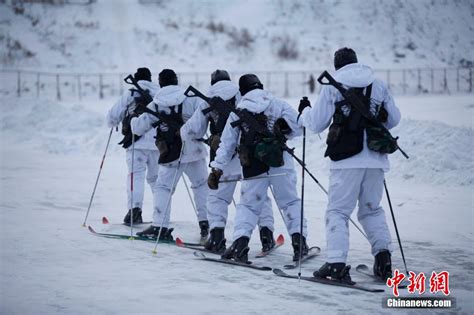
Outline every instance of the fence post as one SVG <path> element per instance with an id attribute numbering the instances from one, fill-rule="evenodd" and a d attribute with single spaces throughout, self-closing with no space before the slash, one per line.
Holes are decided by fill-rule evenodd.
<path id="1" fill-rule="evenodd" d="M 448 90 L 447 75 L 447 70 L 448 69 L 444 68 L 444 92 L 447 92 Z"/>
<path id="2" fill-rule="evenodd" d="M 37 91 L 36 95 L 37 93 L 37 98 L 39 98 L 40 94 L 40 74 L 38 71 L 37 75 L 36 86 L 37 90 L 36 93 Z"/>
<path id="3" fill-rule="evenodd" d="M 390 70 L 387 70 L 387 85 L 389 90 L 391 90 L 390 83 Z"/>
<path id="4" fill-rule="evenodd" d="M 77 78 L 78 92 L 78 96 L 79 100 L 82 100 L 82 88 L 81 75 L 79 74 L 78 73 Z"/>
<path id="5" fill-rule="evenodd" d="M 459 77 L 460 75 L 459 68 L 456 69 L 457 74 L 456 76 L 457 92 L 461 91 L 460 90 L 460 77 Z"/>
<path id="6" fill-rule="evenodd" d="M 288 82 L 289 84 L 288 80 L 289 82 L 288 77 L 288 72 L 285 72 L 285 86 L 284 97 L 288 97 L 289 95 L 289 89 Z"/>
<path id="7" fill-rule="evenodd" d="M 103 76 L 101 73 L 99 76 L 99 95 L 100 99 L 103 99 L 104 95 L 103 94 Z"/>
<path id="8" fill-rule="evenodd" d="M 17 73 L 17 96 L 20 97 L 21 97 L 21 73 L 19 70 Z"/>
<path id="9" fill-rule="evenodd" d="M 434 71 L 435 70 L 431 69 L 431 93 L 434 93 Z"/>
<path id="10" fill-rule="evenodd" d="M 402 74 L 402 78 L 403 82 L 402 80 L 403 88 L 403 94 L 406 94 L 406 71 L 407 70 L 403 69 Z"/>
<path id="11" fill-rule="evenodd" d="M 61 100 L 60 85 L 60 81 L 59 74 L 56 74 L 56 80 L 57 96 L 57 100 Z"/>
<path id="12" fill-rule="evenodd" d="M 422 92 L 421 79 L 421 69 L 417 69 L 418 79 L 418 93 L 421 93 Z"/>
<path id="13" fill-rule="evenodd" d="M 469 91 L 472 92 L 472 68 L 473 67 L 469 68 L 469 84 L 470 86 Z"/>

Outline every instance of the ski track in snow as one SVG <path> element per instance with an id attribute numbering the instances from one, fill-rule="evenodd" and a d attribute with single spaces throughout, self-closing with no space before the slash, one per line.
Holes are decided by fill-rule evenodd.
<path id="1" fill-rule="evenodd" d="M 0 242 L 1 314 L 88 314 L 92 313 L 123 314 L 180 313 L 214 314 L 218 313 L 245 314 L 390 313 L 388 309 L 381 309 L 382 298 L 391 293 L 374 294 L 275 277 L 272 272 L 243 269 L 194 259 L 192 250 L 159 243 L 157 256 L 152 256 L 153 243 L 99 238 L 88 232 L 82 225 L 108 134 L 103 118 L 112 101 L 89 104 L 75 104 L 8 99 L 9 107 L 5 108 L 0 119 L 1 145 L 0 208 Z M 391 156 L 393 168 L 386 176 L 409 269 L 430 275 L 432 271 L 450 271 L 450 287 L 457 304 L 450 312 L 467 314 L 473 312 L 472 292 L 474 288 L 472 149 L 472 125 L 459 126 L 448 119 L 443 123 L 430 120 L 426 113 L 423 120 L 419 119 L 416 106 L 407 106 L 427 99 L 421 96 L 400 105 L 406 118 L 396 130 L 411 160 L 406 161 L 397 153 Z M 114 133 L 88 221 L 98 231 L 129 233 L 128 227 L 101 225 L 102 216 L 108 216 L 111 222 L 119 223 L 125 214 L 125 187 L 126 165 L 123 150 L 115 144 L 120 141 L 119 133 Z M 324 217 L 326 197 L 307 176 L 305 208 L 309 229 L 309 245 L 322 247 L 323 253 L 303 267 L 303 275 L 309 275 L 324 262 L 325 248 Z M 176 235 L 189 242 L 198 242 L 199 229 L 184 186 L 180 182 L 173 201 L 172 220 Z M 326 188 L 328 179 L 327 161 L 322 158 L 324 143 L 317 135 L 310 135 L 308 149 L 309 168 Z M 292 250 L 279 213 L 275 211 L 275 234 L 284 233 L 286 244 L 265 259 L 252 259 L 257 264 L 280 268 L 290 262 Z M 348 262 L 355 267 L 358 263 L 373 264 L 368 243 L 351 225 L 351 249 Z M 403 265 L 393 229 L 393 264 L 403 271 Z M 151 193 L 147 187 L 144 204 L 144 219 L 151 219 Z M 257 231 L 252 237 L 250 258 L 260 250 Z M 226 234 L 229 245 L 235 208 L 231 206 Z M 355 281 L 370 282 L 353 270 L 352 275 Z M 441 96 L 436 106 L 450 100 L 450 96 Z M 472 116 L 472 109 L 460 104 L 465 108 L 463 114 Z M 391 223 L 388 206 L 385 198 L 382 202 Z M 433 140 L 421 140 L 419 136 L 432 136 Z M 299 156 L 300 139 L 294 142 Z M 417 313 L 409 310 L 397 310 L 396 313 Z M 456 143 L 463 144 L 457 151 Z M 414 174 L 409 179 L 404 174 Z"/>

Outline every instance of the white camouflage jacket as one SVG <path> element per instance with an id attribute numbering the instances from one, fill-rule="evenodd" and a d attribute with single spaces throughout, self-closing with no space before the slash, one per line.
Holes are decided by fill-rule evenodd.
<path id="1" fill-rule="evenodd" d="M 182 103 L 182 115 L 184 122 L 190 119 L 199 106 L 199 102 L 197 98 L 189 98 L 184 95 L 184 90 L 181 86 L 174 85 L 162 87 L 155 96 L 152 102 L 147 106 L 150 110 L 162 112 L 166 114 L 170 113 L 170 108 L 174 106 L 176 111 L 178 110 L 178 105 Z M 207 154 L 203 143 L 192 139 L 188 139 L 183 142 L 184 148 L 183 155 L 181 161 L 183 163 L 191 162 L 206 158 Z M 149 113 L 145 113 L 137 118 L 132 118 L 131 123 L 132 131 L 137 135 L 141 135 L 151 130 L 156 134 L 155 128 L 152 127 L 153 123 L 157 122 L 158 118 Z M 166 165 L 175 165 L 179 161 L 172 161 Z"/>
<path id="2" fill-rule="evenodd" d="M 340 82 L 345 88 L 352 87 L 361 88 L 372 84 L 371 101 L 370 110 L 374 114 L 378 111 L 381 103 L 384 102 L 384 106 L 388 113 L 388 119 L 384 124 L 386 128 L 390 129 L 394 127 L 399 123 L 401 116 L 399 109 L 395 105 L 393 98 L 384 82 L 375 78 L 371 68 L 359 63 L 349 64 L 341 68 L 333 75 L 336 81 Z M 300 118 L 299 122 L 314 132 L 319 133 L 329 127 L 335 112 L 335 103 L 344 99 L 339 91 L 334 87 L 325 85 L 322 89 L 317 102 L 312 108 L 305 108 Z M 343 160 L 330 162 L 330 169 L 365 168 L 380 168 L 388 171 L 390 166 L 387 154 L 379 153 L 368 149 L 367 144 L 367 136 L 364 131 L 364 146 L 361 152 L 353 156 Z M 350 108 L 343 106 L 342 109 L 347 116 L 350 111 Z"/>
<path id="3" fill-rule="evenodd" d="M 210 106 L 204 101 L 202 101 L 199 108 L 187 122 L 181 127 L 181 137 L 185 140 L 203 138 L 206 134 L 209 121 L 209 115 L 212 115 L 212 112 L 205 115 L 201 112 Z M 241 96 L 240 95 L 238 86 L 233 81 L 223 81 L 217 82 L 209 88 L 208 95 L 210 97 L 218 96 L 227 101 L 236 96 L 236 105 L 240 100 Z M 224 177 L 228 176 L 241 175 L 241 168 L 239 159 L 236 153 L 229 163 L 223 170 Z"/>
<path id="4" fill-rule="evenodd" d="M 268 118 L 268 128 L 272 130 L 274 122 L 279 118 L 285 119 L 292 131 L 287 137 L 289 139 L 302 134 L 302 130 L 297 121 L 298 112 L 287 103 L 274 97 L 271 93 L 260 89 L 255 89 L 245 94 L 240 102 L 238 103 L 237 108 L 242 109 L 246 109 L 253 113 L 259 113 L 263 112 Z M 229 124 L 239 119 L 235 113 L 231 113 L 227 122 L 221 138 L 221 142 L 216 154 L 216 158 L 211 164 L 211 166 L 222 170 L 231 160 L 236 148 L 240 141 L 240 135 L 241 131 L 239 127 L 233 127 Z M 284 152 L 284 165 L 280 168 L 285 169 L 291 169 L 294 167 L 293 158 L 286 152 Z"/>
<path id="5" fill-rule="evenodd" d="M 125 90 L 120 99 L 116 102 L 108 112 L 106 118 L 108 127 L 110 128 L 118 126 L 121 123 L 127 112 L 132 113 L 135 108 L 134 96 L 132 96 L 132 92 L 129 90 Z M 135 149 L 157 150 L 154 138 L 155 134 L 154 130 L 150 130 L 143 135 L 139 140 L 134 143 Z M 157 93 L 159 89 L 158 85 L 152 82 L 144 80 L 138 81 L 138 85 L 144 89 L 149 91 L 152 98 Z M 126 150 L 132 150 L 131 146 Z"/>

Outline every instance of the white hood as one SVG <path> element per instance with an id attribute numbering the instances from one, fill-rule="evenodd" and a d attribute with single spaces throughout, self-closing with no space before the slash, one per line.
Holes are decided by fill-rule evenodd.
<path id="1" fill-rule="evenodd" d="M 214 84 L 215 85 L 210 86 L 208 94 L 210 98 L 211 97 L 218 96 L 225 100 L 228 100 L 232 98 L 239 92 L 239 88 L 235 83 L 231 81 L 223 80 L 224 81 L 219 81 Z"/>
<path id="2" fill-rule="evenodd" d="M 339 82 L 348 87 L 353 87 L 360 88 L 365 87 L 371 84 L 375 79 L 373 71 L 370 67 L 359 63 L 353 63 L 345 66 L 337 70 L 334 76 L 335 80 Z"/>
<path id="3" fill-rule="evenodd" d="M 171 86 L 166 86 L 160 89 L 156 94 L 154 98 L 153 102 L 159 106 L 165 107 L 169 107 L 181 104 L 185 100 L 186 96 L 184 94 L 185 90 L 181 87 L 176 85 L 169 85 Z"/>
<path id="4" fill-rule="evenodd" d="M 160 89 L 158 85 L 155 83 L 149 81 L 143 80 L 141 80 L 137 82 L 140 87 L 145 90 L 147 90 L 149 91 L 151 96 L 155 95 L 158 91 Z"/>
<path id="5" fill-rule="evenodd" d="M 241 101 L 238 103 L 237 108 L 246 109 L 251 112 L 256 113 L 260 113 L 266 110 L 270 104 L 273 98 L 269 92 L 260 89 L 256 89 L 247 93 L 243 96 Z"/>

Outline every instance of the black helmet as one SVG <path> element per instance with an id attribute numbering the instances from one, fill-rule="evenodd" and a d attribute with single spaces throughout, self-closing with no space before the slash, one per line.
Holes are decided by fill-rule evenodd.
<path id="1" fill-rule="evenodd" d="M 177 85 L 178 83 L 178 79 L 176 74 L 173 70 L 169 69 L 163 69 L 159 74 L 159 83 L 160 87 L 164 87 L 170 85 Z"/>
<path id="2" fill-rule="evenodd" d="M 211 85 L 214 85 L 216 82 L 221 81 L 225 81 L 223 80 L 229 81 L 231 80 L 229 75 L 227 71 L 218 69 L 211 74 Z"/>
<path id="3" fill-rule="evenodd" d="M 242 76 L 241 76 L 239 80 L 239 89 L 242 96 L 243 96 L 250 91 L 256 89 L 263 89 L 263 85 L 255 74 L 246 74 Z"/>
<path id="4" fill-rule="evenodd" d="M 145 67 L 141 68 L 138 68 L 135 74 L 134 75 L 134 79 L 137 81 L 142 80 L 151 81 L 151 73 L 149 69 Z"/>
<path id="5" fill-rule="evenodd" d="M 357 57 L 357 56 L 354 50 L 350 48 L 345 47 L 336 51 L 334 55 L 334 65 L 336 70 L 337 70 L 345 66 L 345 65 L 358 62 Z"/>

